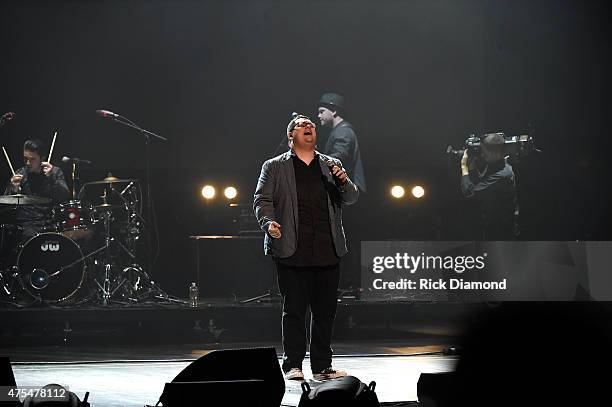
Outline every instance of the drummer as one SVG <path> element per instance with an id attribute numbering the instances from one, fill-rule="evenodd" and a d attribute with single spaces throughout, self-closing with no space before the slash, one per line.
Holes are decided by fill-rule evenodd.
<path id="1" fill-rule="evenodd" d="M 46 148 L 41 140 L 27 140 L 24 144 L 23 150 L 24 166 L 18 169 L 12 177 L 5 190 L 4 195 L 23 194 L 49 198 L 51 202 L 45 205 L 19 205 L 16 210 L 14 223 L 23 228 L 21 239 L 26 240 L 43 231 L 45 227 L 51 224 L 50 205 L 58 204 L 69 199 L 69 192 L 63 172 L 60 168 L 46 161 Z"/>

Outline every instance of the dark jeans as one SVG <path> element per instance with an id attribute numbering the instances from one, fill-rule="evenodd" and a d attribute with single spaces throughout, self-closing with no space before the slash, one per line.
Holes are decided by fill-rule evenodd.
<path id="1" fill-rule="evenodd" d="M 309 306 L 312 314 L 310 346 L 310 359 L 312 371 L 316 373 L 331 366 L 332 354 L 331 339 L 337 304 L 337 291 L 339 279 L 339 265 L 323 267 L 294 267 L 277 264 L 278 283 L 283 302 L 282 325 L 283 334 L 282 339 L 284 352 L 283 363 L 283 371 L 287 372 L 293 368 L 302 368 L 302 362 L 305 356 L 307 344 L 306 331 L 306 314 Z"/>

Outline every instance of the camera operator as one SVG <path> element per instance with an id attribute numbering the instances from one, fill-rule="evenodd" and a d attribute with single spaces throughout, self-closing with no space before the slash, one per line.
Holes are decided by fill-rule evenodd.
<path id="1" fill-rule="evenodd" d="M 483 240 L 515 240 L 515 214 L 517 206 L 515 183 L 515 177 L 512 167 L 507 161 L 504 155 L 504 137 L 498 134 L 490 134 L 481 141 L 480 156 L 471 156 L 466 149 L 461 160 L 461 191 L 466 198 L 477 201 L 480 206 L 480 225 Z"/>

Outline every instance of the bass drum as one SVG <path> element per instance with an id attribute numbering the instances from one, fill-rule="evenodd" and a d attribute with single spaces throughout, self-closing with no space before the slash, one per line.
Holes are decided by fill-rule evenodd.
<path id="1" fill-rule="evenodd" d="M 83 258 L 83 254 L 78 244 L 71 239 L 61 234 L 48 232 L 39 234 L 28 240 L 19 251 L 17 262 L 20 277 L 26 290 L 34 297 L 46 302 L 59 303 L 73 298 L 80 288 L 84 280 L 86 267 Z"/>

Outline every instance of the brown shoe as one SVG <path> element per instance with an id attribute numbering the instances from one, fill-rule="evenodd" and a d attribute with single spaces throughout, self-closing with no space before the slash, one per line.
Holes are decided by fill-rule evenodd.
<path id="1" fill-rule="evenodd" d="M 332 368 L 333 367 L 329 367 L 327 368 L 322 370 L 322 371 L 315 373 L 313 373 L 313 376 L 314 380 L 321 381 L 329 380 L 347 376 L 347 373 L 344 371 L 338 371 Z"/>
<path id="2" fill-rule="evenodd" d="M 304 380 L 304 375 L 301 369 L 297 368 L 292 368 L 292 369 L 285 373 L 285 379 L 288 380 Z"/>

